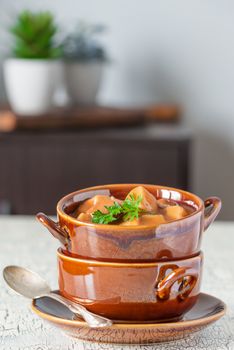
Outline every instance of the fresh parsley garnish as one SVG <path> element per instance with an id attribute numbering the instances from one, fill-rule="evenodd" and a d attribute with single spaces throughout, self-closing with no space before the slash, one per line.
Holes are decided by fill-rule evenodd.
<path id="1" fill-rule="evenodd" d="M 93 223 L 104 224 L 108 224 L 122 218 L 124 222 L 125 221 L 131 221 L 138 218 L 140 213 L 144 211 L 139 207 L 139 206 L 142 200 L 142 199 L 141 195 L 136 198 L 135 199 L 134 195 L 130 195 L 128 199 L 127 197 L 122 204 L 120 204 L 116 202 L 111 206 L 105 206 L 108 212 L 104 213 L 99 210 L 95 211 L 92 215 L 92 221 Z"/>
<path id="2" fill-rule="evenodd" d="M 142 196 L 138 196 L 135 200 L 134 195 L 130 194 L 129 198 L 125 199 L 125 200 L 122 205 L 123 219 L 125 221 L 131 221 L 138 218 L 140 213 L 143 211 L 139 206 L 142 200 Z"/>
<path id="3" fill-rule="evenodd" d="M 121 214 L 122 209 L 120 205 L 116 202 L 111 206 L 105 206 L 105 208 L 109 211 L 106 213 L 104 213 L 99 210 L 95 211 L 92 215 L 92 222 L 94 223 L 103 224 L 107 224 L 114 221 L 118 219 L 119 214 Z"/>

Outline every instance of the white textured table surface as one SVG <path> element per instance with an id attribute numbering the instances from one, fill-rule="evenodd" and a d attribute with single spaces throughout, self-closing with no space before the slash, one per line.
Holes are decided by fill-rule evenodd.
<path id="1" fill-rule="evenodd" d="M 222 299 L 228 305 L 228 313 L 224 318 L 201 332 L 179 341 L 154 345 L 128 346 L 88 343 L 84 343 L 68 338 L 32 313 L 29 307 L 29 301 L 9 290 L 0 276 L 0 350 L 7 350 L 70 350 L 74 349 L 85 350 L 94 350 L 98 349 L 113 350 L 123 349 L 127 350 L 146 349 L 174 350 L 181 349 L 198 350 L 202 349 L 211 350 L 217 349 L 222 350 L 229 350 L 234 349 L 234 223 L 220 223 L 214 223 L 205 235 L 203 243 L 203 250 L 205 254 L 205 258 L 202 291 Z M 13 264 L 28 267 L 42 275 L 55 289 L 57 285 L 56 266 L 56 251 L 57 243 L 32 217 L 0 217 L 0 266 L 1 272 L 4 266 Z"/>

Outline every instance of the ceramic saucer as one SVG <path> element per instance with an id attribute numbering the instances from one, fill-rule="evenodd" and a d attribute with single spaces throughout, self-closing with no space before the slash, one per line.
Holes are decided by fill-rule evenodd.
<path id="1" fill-rule="evenodd" d="M 86 341 L 126 344 L 146 344 L 167 341 L 175 340 L 183 338 L 187 335 L 201 330 L 210 324 L 216 321 L 224 315 L 226 310 L 225 304 L 220 300 L 208 294 L 201 293 L 196 304 L 184 317 L 181 321 L 168 323 L 120 323 L 116 323 L 110 327 L 100 328 L 99 329 L 91 328 L 83 321 L 74 320 L 74 314 L 62 305 L 51 299 L 46 297 L 37 299 L 32 302 L 32 310 L 40 317 L 48 321 L 60 329 L 68 335 Z"/>

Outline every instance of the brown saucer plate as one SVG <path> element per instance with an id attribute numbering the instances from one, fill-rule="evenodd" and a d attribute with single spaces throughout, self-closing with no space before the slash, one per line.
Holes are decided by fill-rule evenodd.
<path id="1" fill-rule="evenodd" d="M 37 299 L 32 302 L 32 310 L 40 317 L 51 323 L 55 326 L 60 328 L 63 332 L 70 336 L 86 341 L 125 344 L 147 344 L 180 339 L 192 333 L 197 332 L 216 321 L 224 315 L 226 311 L 226 305 L 219 299 L 205 293 L 201 293 L 196 304 L 184 317 L 181 321 L 168 323 L 120 323 L 116 323 L 110 327 L 101 328 L 97 329 L 93 328 L 89 328 L 86 322 L 73 319 L 75 315 L 64 306 L 49 298 L 45 297 Z"/>

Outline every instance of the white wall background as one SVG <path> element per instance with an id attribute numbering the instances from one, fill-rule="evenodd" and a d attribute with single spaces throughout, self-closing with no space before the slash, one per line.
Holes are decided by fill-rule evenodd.
<path id="1" fill-rule="evenodd" d="M 106 79 L 99 96 L 100 102 L 123 105 L 134 105 L 160 101 L 176 102 L 183 105 L 186 123 L 192 127 L 197 136 L 194 149 L 194 163 L 193 190 L 204 198 L 209 195 L 218 195 L 225 201 L 221 217 L 225 219 L 234 219 L 234 134 L 234 2 L 230 0 L 90 0 L 42 0 L 38 1 L 14 0 L 0 0 L 1 18 L 10 16 L 14 12 L 24 7 L 39 9 L 49 9 L 55 12 L 61 22 L 67 27 L 79 17 L 94 22 L 100 22 L 105 24 L 110 28 L 104 40 L 114 61 L 107 70 Z"/>

